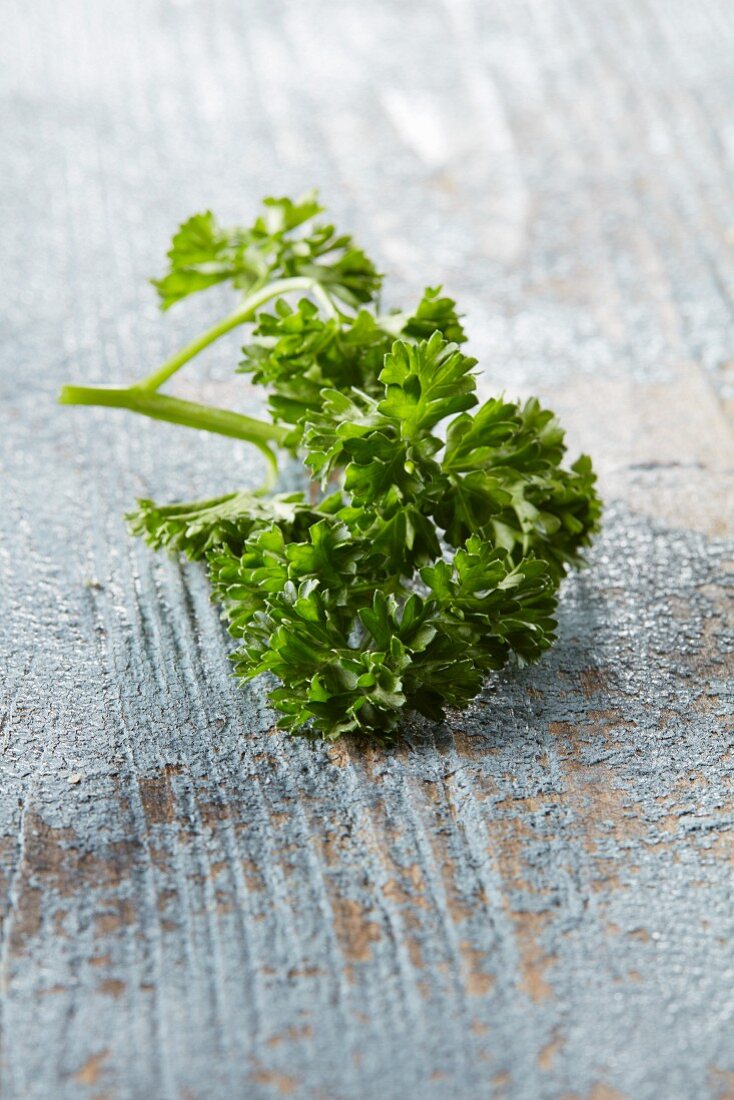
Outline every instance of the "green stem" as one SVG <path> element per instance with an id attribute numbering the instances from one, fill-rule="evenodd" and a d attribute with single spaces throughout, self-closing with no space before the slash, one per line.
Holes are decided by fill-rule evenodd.
<path id="1" fill-rule="evenodd" d="M 154 392 L 186 363 L 220 337 L 236 327 L 253 319 L 258 309 L 272 298 L 300 290 L 312 292 L 325 309 L 335 310 L 332 302 L 315 280 L 306 277 L 295 277 L 270 282 L 248 296 L 235 311 L 206 331 L 163 363 L 157 370 L 134 385 L 135 389 L 146 392 Z"/>
<path id="2" fill-rule="evenodd" d="M 268 443 L 283 445 L 287 433 L 286 429 L 233 411 L 207 406 L 154 392 L 147 392 L 137 387 L 97 387 L 66 385 L 61 390 L 58 402 L 62 404 L 85 405 L 124 408 L 152 418 L 212 432 L 252 443 L 261 451 L 267 460 L 271 474 L 277 474 L 277 461 Z"/>
<path id="3" fill-rule="evenodd" d="M 265 489 L 271 488 L 277 478 L 277 460 L 268 444 L 284 445 L 287 430 L 242 414 L 159 394 L 158 389 L 184 365 L 221 336 L 238 326 L 252 320 L 261 306 L 273 298 L 298 291 L 310 292 L 328 316 L 337 316 L 337 310 L 331 298 L 316 280 L 305 276 L 275 280 L 250 294 L 237 309 L 168 359 L 153 373 L 128 387 L 65 385 L 60 392 L 58 403 L 125 408 L 149 417 L 220 434 L 252 443 L 261 451 L 269 464 Z"/>

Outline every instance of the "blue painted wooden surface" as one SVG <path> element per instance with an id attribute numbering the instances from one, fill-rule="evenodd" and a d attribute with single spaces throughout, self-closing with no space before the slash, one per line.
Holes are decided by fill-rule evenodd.
<path id="1" fill-rule="evenodd" d="M 728 0 L 547 0 L 426 2 L 293 0 L 113 3 L 109 0 L 10 0 L 3 13 L 2 357 L 0 361 L 0 973 L 2 977 L 0 1093 L 9 1100 L 64 1098 L 462 1098 L 683 1100 L 734 1097 L 734 732 L 732 728 L 732 398 L 734 253 L 734 11 Z M 160 271 L 168 236 L 178 220 L 201 207 L 246 220 L 262 193 L 297 192 L 316 184 L 333 212 L 394 275 L 386 291 L 398 303 L 441 279 L 463 305 L 486 392 L 542 393 L 568 424 L 572 446 L 595 455 L 609 509 L 591 569 L 566 585 L 559 644 L 537 669 L 500 675 L 471 710 L 439 728 L 414 724 L 398 753 L 315 747 L 279 736 L 258 689 L 239 690 L 228 675 L 226 640 L 200 570 L 156 557 L 128 539 L 121 516 L 136 495 L 196 497 L 260 479 L 259 461 L 245 446 L 98 410 L 64 410 L 53 405 L 58 384 L 71 378 L 113 382 L 140 375 L 204 325 L 221 301 L 202 298 L 161 318 L 145 278 Z M 233 371 L 236 335 L 182 376 L 176 392 L 250 410 L 259 399 Z"/>

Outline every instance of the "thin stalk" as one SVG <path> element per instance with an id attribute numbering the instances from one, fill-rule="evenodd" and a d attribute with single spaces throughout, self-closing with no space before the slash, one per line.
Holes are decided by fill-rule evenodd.
<path id="1" fill-rule="evenodd" d="M 207 406 L 154 392 L 148 392 L 137 387 L 95 387 L 68 385 L 62 388 L 59 397 L 60 404 L 85 405 L 124 408 L 149 417 L 246 441 L 256 446 L 266 458 L 271 475 L 277 475 L 277 460 L 268 443 L 283 445 L 287 433 L 286 429 L 233 411 Z"/>
<path id="2" fill-rule="evenodd" d="M 271 282 L 246 297 L 237 309 L 169 358 L 156 370 L 140 381 L 134 384 L 135 389 L 147 392 L 154 392 L 177 371 L 206 347 L 234 328 L 253 319 L 258 309 L 272 298 L 299 290 L 310 291 L 314 294 L 325 309 L 334 313 L 334 307 L 332 302 L 315 280 L 307 277 L 295 277 Z"/>

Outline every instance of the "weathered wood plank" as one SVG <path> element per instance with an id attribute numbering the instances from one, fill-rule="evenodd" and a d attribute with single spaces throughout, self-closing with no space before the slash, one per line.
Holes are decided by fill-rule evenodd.
<path id="1" fill-rule="evenodd" d="M 0 383 L 0 916 L 0 1093 L 9 1098 L 88 1097 L 480 1097 L 666 1100 L 734 1096 L 732 593 L 732 297 L 734 12 L 726 1 L 644 0 L 392 3 L 149 3 L 40 0 L 12 6 L 0 69 L 7 115 L 2 203 L 6 286 Z M 487 389 L 540 393 L 561 412 L 573 443 L 594 453 L 610 508 L 591 570 L 567 583 L 559 644 L 538 668 L 499 676 L 473 709 L 439 729 L 415 723 L 396 754 L 310 746 L 278 736 L 258 690 L 240 691 L 227 675 L 227 642 L 200 571 L 158 558 L 128 540 L 120 516 L 136 494 L 191 496 L 261 475 L 247 448 L 101 412 L 55 409 L 53 393 L 71 375 L 111 381 L 138 373 L 204 324 L 206 301 L 161 319 L 146 288 L 177 218 L 209 205 L 234 219 L 266 192 L 301 190 L 317 182 L 340 224 L 351 225 L 391 270 L 396 301 L 441 278 L 463 303 Z M 179 393 L 250 405 L 258 398 L 231 373 L 236 337 L 181 381 Z"/>

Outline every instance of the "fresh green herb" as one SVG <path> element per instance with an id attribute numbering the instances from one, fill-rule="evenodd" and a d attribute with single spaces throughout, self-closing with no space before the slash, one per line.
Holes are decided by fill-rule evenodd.
<path id="1" fill-rule="evenodd" d="M 269 199 L 250 228 L 222 228 L 211 213 L 195 215 L 173 237 L 167 274 L 155 282 L 163 309 L 217 283 L 229 282 L 242 296 L 236 309 L 146 378 L 127 387 L 63 387 L 61 402 L 122 407 L 153 417 L 246 440 L 261 449 L 271 473 L 265 490 L 234 492 L 212 500 L 161 506 L 144 499 L 129 518 L 131 530 L 153 546 L 207 561 L 214 594 L 239 645 L 234 654 L 235 672 L 244 679 L 270 673 L 281 682 L 269 695 L 285 730 L 332 741 L 348 731 L 384 741 L 393 738 L 404 714 L 412 710 L 439 720 L 447 707 L 464 707 L 480 690 L 488 672 L 501 668 L 513 654 L 520 664 L 535 661 L 553 641 L 558 586 L 569 566 L 579 566 L 599 522 L 601 508 L 587 456 L 564 468 L 564 435 L 553 415 L 532 398 L 522 405 L 495 398 L 478 405 L 474 359 L 462 352 L 465 335 L 454 301 L 429 287 L 412 311 L 382 313 L 377 302 L 382 277 L 350 238 L 317 221 L 322 210 L 312 193 L 299 200 Z M 161 385 L 216 338 L 240 325 L 251 326 L 239 369 L 269 388 L 270 422 L 160 394 Z M 267 495 L 278 470 L 274 447 L 301 457 L 321 492 Z"/>

